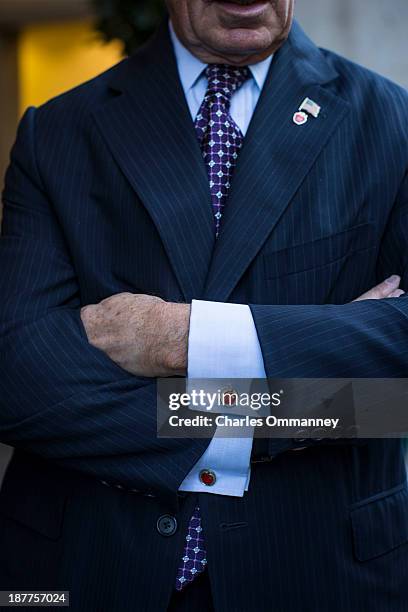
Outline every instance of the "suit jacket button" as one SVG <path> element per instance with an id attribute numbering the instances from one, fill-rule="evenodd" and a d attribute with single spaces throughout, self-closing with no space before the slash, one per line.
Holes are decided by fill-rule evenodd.
<path id="1" fill-rule="evenodd" d="M 161 515 L 157 521 L 157 529 L 159 533 L 163 536 L 168 537 L 174 535 L 177 529 L 177 522 L 176 518 L 170 515 Z"/>

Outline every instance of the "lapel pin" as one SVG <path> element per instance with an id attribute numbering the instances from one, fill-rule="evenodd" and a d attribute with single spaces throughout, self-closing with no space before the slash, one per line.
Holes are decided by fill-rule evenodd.
<path id="1" fill-rule="evenodd" d="M 297 125 L 301 125 L 305 124 L 308 120 L 309 116 L 316 118 L 320 115 L 321 107 L 310 98 L 306 97 L 301 104 L 298 111 L 294 114 L 293 118 L 293 122 Z"/>
<path id="2" fill-rule="evenodd" d="M 305 124 L 308 120 L 308 115 L 304 112 L 300 111 L 296 111 L 293 117 L 293 122 L 297 125 L 299 126 Z"/>
<path id="3" fill-rule="evenodd" d="M 309 97 L 305 98 L 301 105 L 299 109 L 299 111 L 305 111 L 309 114 L 316 118 L 320 115 L 321 107 L 315 102 L 309 98 L 307 98 Z"/>

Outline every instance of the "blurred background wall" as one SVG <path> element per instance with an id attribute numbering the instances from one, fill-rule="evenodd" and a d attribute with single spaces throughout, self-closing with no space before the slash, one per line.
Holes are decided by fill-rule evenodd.
<path id="1" fill-rule="evenodd" d="M 122 45 L 118 42 L 104 44 L 94 28 L 95 17 L 88 0 L 0 0 L 0 183 L 3 179 L 4 172 L 8 162 L 9 150 L 14 139 L 17 122 L 26 108 L 31 105 L 38 105 L 72 87 L 91 78 L 114 64 L 121 59 Z"/>
<path id="2" fill-rule="evenodd" d="M 94 29 L 96 16 L 89 0 L 0 0 L 0 189 L 19 117 L 28 106 L 41 104 L 50 98 L 98 74 L 118 61 L 122 55 L 122 46 L 117 40 L 105 45 Z M 297 17 L 309 35 L 318 43 L 371 68 L 408 87 L 408 0 L 297 0 Z M 10 451 L 0 445 L 0 480 Z M 132 0 L 115 0 L 128 5 L 132 5 Z M 158 0 L 149 0 L 151 6 L 158 5 Z M 134 0 L 135 7 L 144 4 L 139 0 Z"/>

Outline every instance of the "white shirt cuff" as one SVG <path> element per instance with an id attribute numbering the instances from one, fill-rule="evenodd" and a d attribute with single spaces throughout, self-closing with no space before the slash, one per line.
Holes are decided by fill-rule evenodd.
<path id="1" fill-rule="evenodd" d="M 193 300 L 190 321 L 188 361 L 188 378 L 266 378 L 261 348 L 250 308 L 246 305 Z"/>
<path id="2" fill-rule="evenodd" d="M 193 300 L 190 323 L 188 362 L 188 377 L 192 379 L 209 378 L 266 378 L 262 354 L 255 326 L 250 309 L 247 305 L 228 304 Z M 250 461 L 253 439 L 253 429 L 249 428 L 247 437 L 235 438 L 221 437 L 217 430 L 209 446 L 178 488 L 183 491 L 201 492 L 242 497 L 249 486 L 250 474 Z M 212 470 L 216 476 L 215 484 L 209 487 L 201 483 L 199 476 L 202 469 Z"/>

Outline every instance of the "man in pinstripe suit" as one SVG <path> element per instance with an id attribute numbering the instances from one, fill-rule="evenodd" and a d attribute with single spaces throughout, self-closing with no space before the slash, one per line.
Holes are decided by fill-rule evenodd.
<path id="1" fill-rule="evenodd" d="M 397 439 L 354 442 L 275 440 L 253 445 L 251 440 L 165 440 L 156 438 L 154 378 L 187 373 L 194 377 L 406 377 L 408 368 L 407 231 L 408 181 L 408 95 L 394 84 L 329 52 L 318 49 L 292 21 L 293 0 L 240 1 L 168 0 L 170 18 L 146 47 L 105 74 L 38 109 L 29 109 L 21 122 L 6 180 L 0 256 L 0 370 L 1 440 L 16 447 L 0 496 L 0 590 L 71 590 L 71 608 L 79 611 L 190 610 L 299 612 L 335 611 L 405 612 L 408 608 L 408 494 L 402 446 Z M 200 536 L 194 561 L 186 537 L 198 527 Z M 307 98 L 309 113 L 298 109 Z"/>

